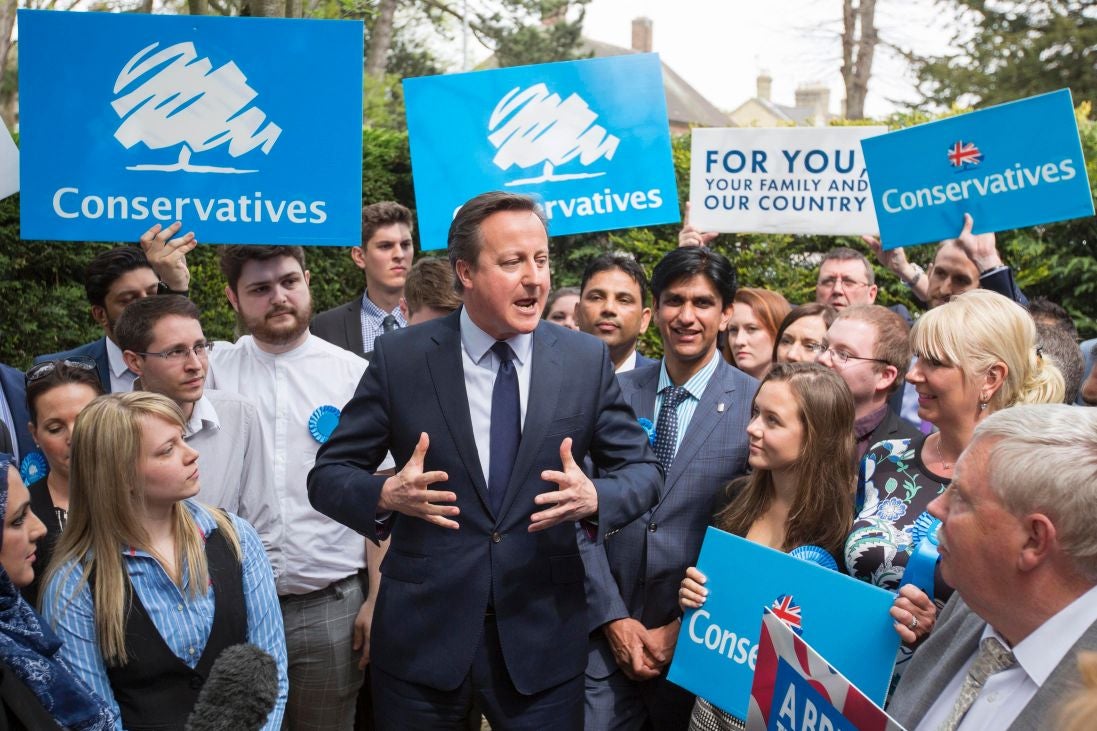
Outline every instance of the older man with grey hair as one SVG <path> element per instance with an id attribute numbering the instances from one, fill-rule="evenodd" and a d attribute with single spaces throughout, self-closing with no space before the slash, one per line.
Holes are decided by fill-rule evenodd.
<path id="1" fill-rule="evenodd" d="M 924 646 L 916 653 L 887 710 L 908 729 L 958 730 L 1054 728 L 1059 699 L 1078 682 L 1077 653 L 1097 649 L 1097 506 L 1097 412 L 1058 405 L 1015 406 L 992 415 L 977 427 L 974 438 L 956 465 L 951 486 L 928 507 L 943 522 L 939 532 L 942 576 L 956 590 Z"/>

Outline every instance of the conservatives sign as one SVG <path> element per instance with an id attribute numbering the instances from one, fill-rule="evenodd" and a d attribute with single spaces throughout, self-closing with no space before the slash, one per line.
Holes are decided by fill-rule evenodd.
<path id="1" fill-rule="evenodd" d="M 838 670 L 876 702 L 884 702 L 899 641 L 889 613 L 894 594 L 806 560 L 802 560 L 711 527 L 707 530 L 697 566 L 707 578 L 708 597 L 702 608 L 685 613 L 668 677 L 672 681 L 740 719 L 746 719 L 755 669 L 758 661 L 762 609 L 770 608 L 830 660 Z"/>
<path id="2" fill-rule="evenodd" d="M 543 204 L 552 236 L 678 222 L 679 213 L 660 63 L 654 53 L 408 79 L 403 81 L 421 240 L 424 249 L 445 248 L 451 218 L 465 201 L 485 191 L 500 190 L 533 195 Z"/>
<path id="3" fill-rule="evenodd" d="M 930 242 L 955 236 L 962 228 L 964 212 L 972 214 L 976 233 L 990 232 L 1093 215 L 1094 208 L 1069 89 L 1065 89 L 864 140 L 862 144 L 873 193 L 881 238 L 885 248 Z"/>
<path id="4" fill-rule="evenodd" d="M 360 243 L 362 24 L 351 21 L 286 20 L 20 10 L 21 230 L 25 239 L 134 240 L 152 224 L 181 220 L 207 243 L 344 244 Z"/>

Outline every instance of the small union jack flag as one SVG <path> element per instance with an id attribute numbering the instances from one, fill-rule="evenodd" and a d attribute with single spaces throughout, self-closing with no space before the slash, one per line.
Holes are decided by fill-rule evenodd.
<path id="1" fill-rule="evenodd" d="M 801 619 L 801 607 L 794 602 L 793 595 L 782 595 L 773 602 L 770 608 L 774 615 L 776 616 L 798 634 L 802 634 Z"/>
<path id="2" fill-rule="evenodd" d="M 977 166 L 982 160 L 983 154 L 973 142 L 964 143 L 963 141 L 958 141 L 948 150 L 947 157 L 952 166 L 958 168 L 962 168 L 966 166 Z"/>

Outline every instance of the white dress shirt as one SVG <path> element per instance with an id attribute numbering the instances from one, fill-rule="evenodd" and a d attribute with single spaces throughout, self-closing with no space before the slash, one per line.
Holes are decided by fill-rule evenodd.
<path id="1" fill-rule="evenodd" d="M 615 373 L 618 374 L 624 373 L 635 369 L 638 355 L 637 351 L 634 349 L 621 365 L 615 369 Z"/>
<path id="2" fill-rule="evenodd" d="M 255 527 L 262 540 L 276 577 L 283 571 L 280 540 L 282 536 L 281 515 L 271 473 L 273 462 L 269 454 L 257 408 L 254 402 L 239 394 L 207 388 L 202 398 L 195 404 L 184 434 L 184 440 L 200 454 L 198 462 L 200 489 L 197 500 L 221 508 L 245 519 Z"/>
<path id="3" fill-rule="evenodd" d="M 1023 711 L 1039 689 L 1087 629 L 1097 621 L 1097 585 L 1052 617 L 1012 648 L 1016 661 L 1014 666 L 989 677 L 957 729 L 961 731 L 1008 728 Z M 976 657 L 975 652 L 949 683 L 918 725 L 915 731 L 936 731 L 950 715 L 970 666 Z M 988 623 L 980 639 L 993 636 L 1009 648 L 1009 644 Z"/>
<path id="4" fill-rule="evenodd" d="M 136 374 L 129 370 L 123 359 L 122 350 L 109 338 L 105 338 L 110 373 L 111 393 L 124 393 L 132 391 L 134 382 L 137 378 Z"/>
<path id="5" fill-rule="evenodd" d="M 287 353 L 271 354 L 260 349 L 249 335 L 234 343 L 218 343 L 210 358 L 211 372 L 206 386 L 239 393 L 256 402 L 268 451 L 272 457 L 271 484 L 280 509 L 282 537 L 270 539 L 282 547 L 282 568 L 276 580 L 279 595 L 301 594 L 321 589 L 358 571 L 365 566 L 365 542 L 361 535 L 311 508 L 305 483 L 320 445 L 308 430 L 309 417 L 320 406 L 329 405 L 341 410 L 353 394 L 368 364 L 363 358 L 310 334 L 304 343 Z"/>
<path id="6" fill-rule="evenodd" d="M 462 308 L 460 318 L 464 379 L 469 406 L 474 438 L 485 483 L 489 482 L 491 405 L 493 388 L 500 363 L 491 349 L 496 340 L 481 329 L 473 322 L 466 309 Z M 507 340 L 515 355 L 514 360 L 519 387 L 521 424 L 525 420 L 529 392 L 533 339 L 531 333 L 517 335 Z"/>

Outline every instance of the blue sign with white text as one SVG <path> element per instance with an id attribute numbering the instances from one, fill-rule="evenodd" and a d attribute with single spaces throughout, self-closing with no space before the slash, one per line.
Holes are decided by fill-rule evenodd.
<path id="1" fill-rule="evenodd" d="M 889 612 L 895 597 L 892 593 L 813 563 L 709 527 L 696 566 L 707 578 L 708 598 L 703 606 L 684 615 L 668 679 L 740 719 L 746 720 L 757 656 L 762 609 L 768 607 L 872 700 L 883 706 L 899 642 Z"/>
<path id="2" fill-rule="evenodd" d="M 19 10 L 21 149 L 21 234 L 24 239 L 134 241 L 153 224 L 180 221 L 204 242 L 321 245 L 353 245 L 361 242 L 362 70 L 363 34 L 361 21 L 326 21 Z"/>
<path id="3" fill-rule="evenodd" d="M 991 232 L 1094 215 L 1094 207 L 1070 92 L 1065 89 L 862 140 L 862 147 L 870 179 L 881 240 L 885 249 L 955 237 L 962 229 L 964 212 L 972 214 L 975 233 Z"/>
<path id="4" fill-rule="evenodd" d="M 544 206 L 551 236 L 669 223 L 680 220 L 660 62 L 655 54 L 632 54 L 623 56 L 408 79 L 403 82 L 421 243 L 424 249 L 444 249 L 452 217 L 464 202 L 483 192 L 499 190 L 536 196 Z"/>
<path id="5" fill-rule="evenodd" d="M 807 728 L 834 731 L 860 731 L 844 715 L 805 678 L 782 658 L 778 662 L 773 702 L 769 715 L 768 731 L 796 731 Z"/>

